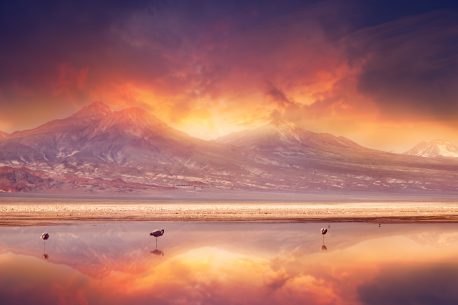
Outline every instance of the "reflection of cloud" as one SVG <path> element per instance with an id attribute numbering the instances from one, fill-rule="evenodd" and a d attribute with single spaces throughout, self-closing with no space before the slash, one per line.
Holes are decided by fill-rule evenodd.
<path id="1" fill-rule="evenodd" d="M 287 281 L 279 290 L 275 291 L 274 299 L 279 303 L 288 304 L 341 304 L 338 299 L 342 296 L 337 296 L 332 286 L 328 284 L 328 282 L 322 279 L 318 279 L 311 275 L 299 275 Z"/>
<path id="2" fill-rule="evenodd" d="M 42 242 L 34 227 L 20 228 L 6 227 L 1 230 L 0 253 L 0 304 L 30 303 L 35 298 L 35 304 L 81 303 L 98 304 L 248 304 L 331 304 L 338 305 L 359 304 L 358 296 L 368 304 L 382 305 L 391 304 L 415 304 L 407 302 L 414 293 L 416 285 L 425 291 L 424 296 L 437 298 L 437 304 L 456 304 L 444 302 L 446 296 L 437 297 L 437 291 L 441 291 L 456 303 L 456 294 L 451 287 L 456 287 L 457 280 L 451 277 L 458 274 L 456 265 L 434 265 L 430 263 L 450 259 L 450 254 L 456 254 L 456 225 L 384 225 L 382 231 L 375 224 L 333 224 L 329 237 L 330 250 L 324 255 L 319 250 L 322 240 L 318 230 L 324 224 L 223 224 L 167 223 L 168 236 L 163 240 L 167 255 L 160 258 L 150 255 L 151 241 L 147 234 L 151 229 L 149 223 L 122 224 L 65 226 L 50 228 L 53 238 L 50 242 L 50 262 L 40 258 Z M 33 254 L 35 258 L 8 253 L 8 251 Z M 388 298 L 377 303 L 377 292 Z M 394 302 L 398 296 L 405 298 L 406 302 Z M 404 267 L 407 258 L 415 265 Z M 436 244 L 433 239 L 447 241 Z M 395 253 L 385 249 L 396 249 Z M 390 264 L 389 269 L 381 267 Z M 40 298 L 45 290 L 47 295 Z M 421 305 L 433 303 L 415 303 Z"/>
<path id="3" fill-rule="evenodd" d="M 390 305 L 394 304 L 415 305 L 445 305 L 458 304 L 458 265 L 454 264 L 438 264 L 434 265 L 418 266 L 419 265 L 410 266 L 395 266 L 384 269 L 372 282 L 364 284 L 358 289 L 360 298 L 363 304 L 378 305 Z"/>
<path id="4" fill-rule="evenodd" d="M 87 277 L 65 266 L 45 263 L 38 259 L 6 254 L 0 257 L 0 301 L 10 304 L 29 302 L 35 298 L 39 299 L 45 290 L 47 297 L 34 304 L 49 304 L 66 303 L 73 299 L 81 303 L 98 304 L 152 304 L 248 304 L 252 305 L 269 304 L 339 304 L 332 286 L 316 275 L 308 274 L 306 270 L 290 273 L 281 268 L 276 270 L 270 260 L 248 256 L 216 248 L 205 247 L 191 250 L 164 261 L 157 266 L 145 260 L 142 268 L 133 273 L 129 272 L 114 272 L 101 279 Z M 13 285 L 15 289 L 9 289 L 9 285 Z M 111 293 L 117 290 L 116 297 Z M 25 271 L 20 267 L 25 266 Z"/>
<path id="5" fill-rule="evenodd" d="M 155 296 L 164 300 L 173 300 L 176 296 L 176 289 L 180 286 L 180 298 L 186 299 L 188 303 L 219 304 L 232 304 L 239 303 L 243 295 L 243 304 L 266 304 L 266 302 L 273 304 L 330 304 L 338 299 L 332 287 L 327 284 L 325 280 L 320 279 L 313 275 L 301 272 L 290 274 L 281 269 L 277 270 L 272 268 L 272 263 L 268 260 L 243 255 L 215 248 L 206 247 L 191 250 L 175 257 L 157 266 L 145 271 L 144 275 L 137 275 L 135 279 L 130 281 L 129 292 L 137 295 L 145 293 L 153 287 L 156 291 Z"/>
<path id="6" fill-rule="evenodd" d="M 407 235 L 413 240 L 418 243 L 431 245 L 437 248 L 451 246 L 458 244 L 458 232 L 433 232 L 429 231 L 427 232 L 423 232 L 416 234 L 411 234 Z"/>

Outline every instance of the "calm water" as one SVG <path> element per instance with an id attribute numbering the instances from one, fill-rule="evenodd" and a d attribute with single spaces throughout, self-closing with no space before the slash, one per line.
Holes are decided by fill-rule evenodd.
<path id="1" fill-rule="evenodd" d="M 22 304 L 279 304 L 366 304 L 387 305 L 458 304 L 458 224 L 399 224 L 385 225 L 349 223 L 333 223 L 323 241 L 319 230 L 329 224 L 268 223 L 192 223 L 113 222 L 44 227 L 0 227 L 0 305 Z M 154 228 L 165 228 L 165 235 L 159 239 L 156 247 L 155 240 L 147 234 Z M 51 234 L 45 245 L 39 235 L 46 230 Z"/>

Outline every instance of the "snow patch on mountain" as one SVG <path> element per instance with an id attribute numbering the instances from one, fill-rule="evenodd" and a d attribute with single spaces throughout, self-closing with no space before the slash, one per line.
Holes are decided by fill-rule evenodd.
<path id="1" fill-rule="evenodd" d="M 447 157 L 458 158 L 458 146 L 448 141 L 444 140 L 437 139 L 432 141 L 422 142 L 418 144 L 414 147 L 406 152 L 406 154 L 424 157 Z"/>

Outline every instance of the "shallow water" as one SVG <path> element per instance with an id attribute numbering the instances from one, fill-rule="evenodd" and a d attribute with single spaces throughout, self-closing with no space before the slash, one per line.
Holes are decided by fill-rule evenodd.
<path id="1" fill-rule="evenodd" d="M 309 223 L 208 223 L 174 222 L 110 222 L 106 223 L 79 223 L 74 225 L 22 227 L 0 227 L 0 304 L 223 304 L 374 304 L 379 305 L 440 304 L 458 304 L 458 224 L 390 224 L 382 225 L 362 223 L 332 223 L 324 239 L 319 230 L 329 224 Z M 156 247 L 155 240 L 147 233 L 156 228 L 165 228 L 165 235 L 159 238 Z M 44 243 L 40 238 L 42 231 L 48 231 L 52 237 Z"/>

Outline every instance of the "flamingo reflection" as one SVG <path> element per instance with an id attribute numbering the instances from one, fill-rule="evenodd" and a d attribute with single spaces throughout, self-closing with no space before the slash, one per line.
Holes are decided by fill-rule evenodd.
<path id="1" fill-rule="evenodd" d="M 43 241 L 43 257 L 46 261 L 49 257 L 48 254 L 46 252 L 46 242 L 49 238 L 50 237 L 49 233 L 45 232 L 41 234 L 41 238 Z"/>
<path id="2" fill-rule="evenodd" d="M 160 256 L 164 256 L 164 252 L 161 250 L 156 248 L 155 250 L 150 251 L 150 253 L 156 255 Z"/>

